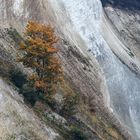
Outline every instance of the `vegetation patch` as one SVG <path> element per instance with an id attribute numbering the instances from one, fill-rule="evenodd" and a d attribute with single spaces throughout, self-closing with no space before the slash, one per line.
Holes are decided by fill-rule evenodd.
<path id="1" fill-rule="evenodd" d="M 17 70 L 13 69 L 11 71 L 10 69 L 9 75 L 10 73 L 10 78 L 11 82 L 17 87 L 20 88 L 24 87 L 23 86 L 27 81 L 27 75 L 23 74 L 23 72 L 19 71 L 21 70 L 15 69 Z"/>
<path id="2" fill-rule="evenodd" d="M 17 32 L 17 30 L 11 27 L 11 28 L 7 30 L 7 32 L 12 39 L 13 39 L 17 46 L 19 45 L 19 44 L 23 39 L 21 35 Z"/>
<path id="3" fill-rule="evenodd" d="M 64 96 L 64 99 L 62 104 L 63 104 L 61 109 L 60 112 L 61 115 L 68 118 L 76 114 L 76 110 L 77 112 L 76 108 L 79 102 L 79 96 L 77 95 L 68 95 Z"/>
<path id="4" fill-rule="evenodd" d="M 107 131 L 111 136 L 118 140 L 119 140 L 120 136 L 118 134 L 115 129 L 111 128 L 108 128 Z"/>
<path id="5" fill-rule="evenodd" d="M 70 129 L 69 133 L 72 138 L 72 140 L 88 140 L 88 137 L 80 128 L 72 126 Z"/>

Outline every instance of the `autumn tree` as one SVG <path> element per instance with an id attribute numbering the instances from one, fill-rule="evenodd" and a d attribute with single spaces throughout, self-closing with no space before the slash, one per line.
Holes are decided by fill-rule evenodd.
<path id="1" fill-rule="evenodd" d="M 54 32 L 54 29 L 49 25 L 43 25 L 36 22 L 30 21 L 29 21 L 25 29 L 24 36 L 25 36 L 25 40 L 21 42 L 19 46 L 19 50 L 23 52 L 22 58 L 21 56 L 20 58 L 19 56 L 18 61 L 23 63 L 23 65 L 29 68 L 32 68 L 33 72 L 32 75 L 30 75 L 28 79 L 35 89 L 42 92 L 46 95 L 49 96 L 55 93 L 55 92 L 58 82 L 62 81 L 62 70 L 61 63 L 58 58 L 57 55 L 58 49 L 54 46 L 58 41 L 58 39 Z"/>

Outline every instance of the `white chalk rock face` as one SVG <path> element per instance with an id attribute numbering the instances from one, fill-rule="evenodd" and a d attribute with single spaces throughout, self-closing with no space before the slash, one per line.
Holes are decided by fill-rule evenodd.
<path id="1" fill-rule="evenodd" d="M 23 9 L 23 4 L 24 0 L 15 0 L 13 6 L 13 11 L 15 15 L 20 16 L 22 15 L 24 10 Z"/>
<path id="2" fill-rule="evenodd" d="M 96 56 L 97 56 L 101 55 L 98 47 L 96 46 L 101 46 L 102 42 L 102 39 L 99 33 L 99 31 L 101 23 L 102 11 L 102 7 L 100 1 L 96 0 L 87 0 L 89 1 L 80 0 L 76 1 L 72 0 L 67 1 L 63 0 L 64 6 L 65 4 L 65 9 L 67 9 L 68 14 L 69 12 L 70 18 L 71 20 L 74 25 L 74 27 L 84 40 L 85 41 L 87 45 L 89 50 L 93 49 Z"/>

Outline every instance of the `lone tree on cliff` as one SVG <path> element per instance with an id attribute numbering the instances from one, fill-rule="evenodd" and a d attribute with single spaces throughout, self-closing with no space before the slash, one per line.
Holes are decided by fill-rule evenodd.
<path id="1" fill-rule="evenodd" d="M 55 91 L 58 81 L 59 83 L 62 79 L 62 70 L 61 63 L 56 55 L 58 51 L 58 49 L 54 47 L 55 43 L 59 42 L 58 41 L 58 39 L 54 33 L 54 29 L 49 25 L 47 26 L 37 23 L 38 22 L 29 21 L 27 25 L 24 33 L 25 37 L 25 41 L 21 42 L 19 46 L 19 51 L 20 49 L 23 53 L 23 56 L 18 58 L 18 61 L 24 63 L 22 64 L 29 68 L 32 68 L 33 72 L 33 74 L 29 76 L 29 80 L 32 85 L 37 91 L 42 91 L 40 92 L 46 95 L 49 96 L 55 93 Z"/>

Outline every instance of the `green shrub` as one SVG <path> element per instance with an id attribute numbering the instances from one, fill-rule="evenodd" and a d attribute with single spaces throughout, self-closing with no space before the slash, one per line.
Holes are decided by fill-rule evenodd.
<path id="1" fill-rule="evenodd" d="M 74 95 L 68 95 L 64 97 L 62 109 L 61 109 L 60 113 L 62 116 L 69 117 L 75 114 L 76 112 L 76 107 L 79 101 L 79 100 L 78 96 Z"/>
<path id="2" fill-rule="evenodd" d="M 11 81 L 16 87 L 21 88 L 22 88 L 22 86 L 26 83 L 27 79 L 27 76 L 20 71 L 18 70 L 11 70 L 10 73 L 10 79 Z"/>
<path id="3" fill-rule="evenodd" d="M 22 87 L 21 92 L 21 93 L 24 97 L 25 101 L 26 101 L 32 105 L 33 107 L 38 99 L 37 91 L 32 87 L 27 84 L 26 84 Z"/>
<path id="4" fill-rule="evenodd" d="M 36 90 L 35 91 L 34 87 L 31 86 L 29 81 L 27 79 L 27 75 L 23 74 L 20 70 L 14 69 L 15 70 L 11 70 L 9 73 L 11 82 L 17 87 L 20 89 L 20 94 L 22 94 L 25 100 L 26 101 L 32 105 L 33 107 L 34 105 L 38 99 L 38 94 Z"/>
<path id="5" fill-rule="evenodd" d="M 80 129 L 76 127 L 72 126 L 69 133 L 72 138 L 72 140 L 88 140 L 88 136 Z"/>
<path id="6" fill-rule="evenodd" d="M 16 29 L 12 28 L 8 28 L 10 29 L 7 29 L 7 32 L 12 39 L 14 40 L 17 45 L 22 41 L 20 40 L 23 40 L 22 36 L 18 33 Z"/>

